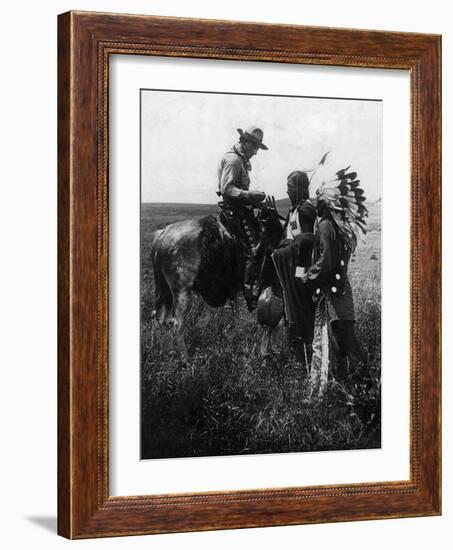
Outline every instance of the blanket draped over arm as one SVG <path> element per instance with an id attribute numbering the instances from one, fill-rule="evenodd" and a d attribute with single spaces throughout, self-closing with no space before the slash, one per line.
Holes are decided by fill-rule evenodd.
<path id="1" fill-rule="evenodd" d="M 313 288 L 309 285 L 304 285 L 300 279 L 295 277 L 296 266 L 300 265 L 300 258 L 308 252 L 310 256 L 313 243 L 313 233 L 305 233 L 300 235 L 285 247 L 277 249 L 272 256 L 282 289 L 285 309 L 285 318 L 287 326 L 295 328 L 298 335 L 304 339 L 312 337 L 314 318 L 314 304 L 311 297 Z"/>

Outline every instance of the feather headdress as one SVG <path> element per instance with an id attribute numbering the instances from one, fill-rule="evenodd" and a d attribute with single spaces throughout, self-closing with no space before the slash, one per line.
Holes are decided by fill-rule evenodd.
<path id="1" fill-rule="evenodd" d="M 322 178 L 318 183 L 315 196 L 317 201 L 323 201 L 329 210 L 333 220 L 336 224 L 341 234 L 349 244 L 351 252 L 355 250 L 358 239 L 362 239 L 367 231 L 366 219 L 368 215 L 368 211 L 365 205 L 366 198 L 364 195 L 364 191 L 360 186 L 360 181 L 357 177 L 357 172 L 350 171 L 350 166 L 336 172 L 334 176 L 326 177 L 325 171 L 321 169 L 316 171 L 318 176 Z M 320 168 L 324 166 L 327 155 L 327 152 L 320 161 Z"/>

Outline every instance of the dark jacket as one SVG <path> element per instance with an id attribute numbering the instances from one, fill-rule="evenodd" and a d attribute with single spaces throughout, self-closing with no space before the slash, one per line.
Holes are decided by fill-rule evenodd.
<path id="1" fill-rule="evenodd" d="M 339 320 L 355 320 L 352 291 L 347 272 L 350 256 L 350 249 L 342 237 L 336 225 L 329 217 L 325 217 L 319 222 L 316 233 L 314 251 L 314 263 L 308 270 L 308 278 L 313 286 L 316 299 L 325 296 L 327 300 L 327 308 L 330 321 Z"/>
<path id="2" fill-rule="evenodd" d="M 332 292 L 332 288 L 334 294 L 341 294 L 344 289 L 350 255 L 349 247 L 344 242 L 334 222 L 328 217 L 324 217 L 318 224 L 315 240 L 313 257 L 314 261 L 308 271 L 308 276 L 309 280 L 313 281 L 317 287 L 326 292 Z"/>

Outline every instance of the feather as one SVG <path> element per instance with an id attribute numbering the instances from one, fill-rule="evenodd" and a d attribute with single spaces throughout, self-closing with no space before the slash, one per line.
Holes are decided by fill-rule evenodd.
<path id="1" fill-rule="evenodd" d="M 350 173 L 344 174 L 344 178 L 348 179 L 355 180 L 357 176 L 357 172 L 352 172 Z"/>
<path id="2" fill-rule="evenodd" d="M 366 216 L 368 215 L 368 211 L 366 207 L 362 204 L 361 203 L 358 207 L 358 215 L 362 217 L 366 215 Z"/>
<path id="3" fill-rule="evenodd" d="M 348 171 L 351 166 L 349 164 L 349 166 L 336 172 L 336 176 L 337 175 L 339 179 L 341 179 L 343 178 L 346 171 L 347 169 Z"/>
<path id="4" fill-rule="evenodd" d="M 357 197 L 354 193 L 349 190 L 346 195 L 343 196 L 348 199 L 351 203 L 355 204 L 357 201 Z"/>
<path id="5" fill-rule="evenodd" d="M 357 188 L 360 184 L 360 180 L 354 180 L 356 181 L 352 181 L 347 184 L 349 184 L 351 188 Z"/>
<path id="6" fill-rule="evenodd" d="M 366 198 L 364 194 L 364 190 L 360 187 L 360 180 L 357 179 L 357 172 L 348 172 L 350 166 L 336 172 L 336 178 L 329 179 L 326 166 L 322 166 L 322 172 L 319 165 L 316 176 L 318 177 L 312 179 L 313 184 L 317 183 L 315 188 L 317 200 L 322 200 L 330 210 L 332 218 L 343 236 L 351 251 L 355 249 L 358 239 L 362 239 L 362 235 L 367 234 L 367 226 L 365 218 L 368 216 L 368 211 L 365 205 Z M 326 155 L 321 160 L 320 165 L 324 163 Z"/>
<path id="7" fill-rule="evenodd" d="M 329 151 L 325 153 L 321 159 L 319 163 L 319 165 L 324 165 L 327 157 L 329 155 L 330 151 Z"/>
<path id="8" fill-rule="evenodd" d="M 340 191 L 342 195 L 343 195 L 347 194 L 349 189 L 347 185 L 345 185 L 342 181 L 338 186 L 338 188 Z"/>

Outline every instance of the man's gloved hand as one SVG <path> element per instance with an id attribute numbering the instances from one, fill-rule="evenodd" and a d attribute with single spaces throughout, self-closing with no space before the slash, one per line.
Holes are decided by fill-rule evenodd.
<path id="1" fill-rule="evenodd" d="M 266 194 L 264 192 L 256 190 L 255 191 L 251 190 L 253 191 L 248 191 L 247 196 L 248 200 L 252 203 L 254 204 L 258 204 L 262 202 L 266 198 Z"/>

